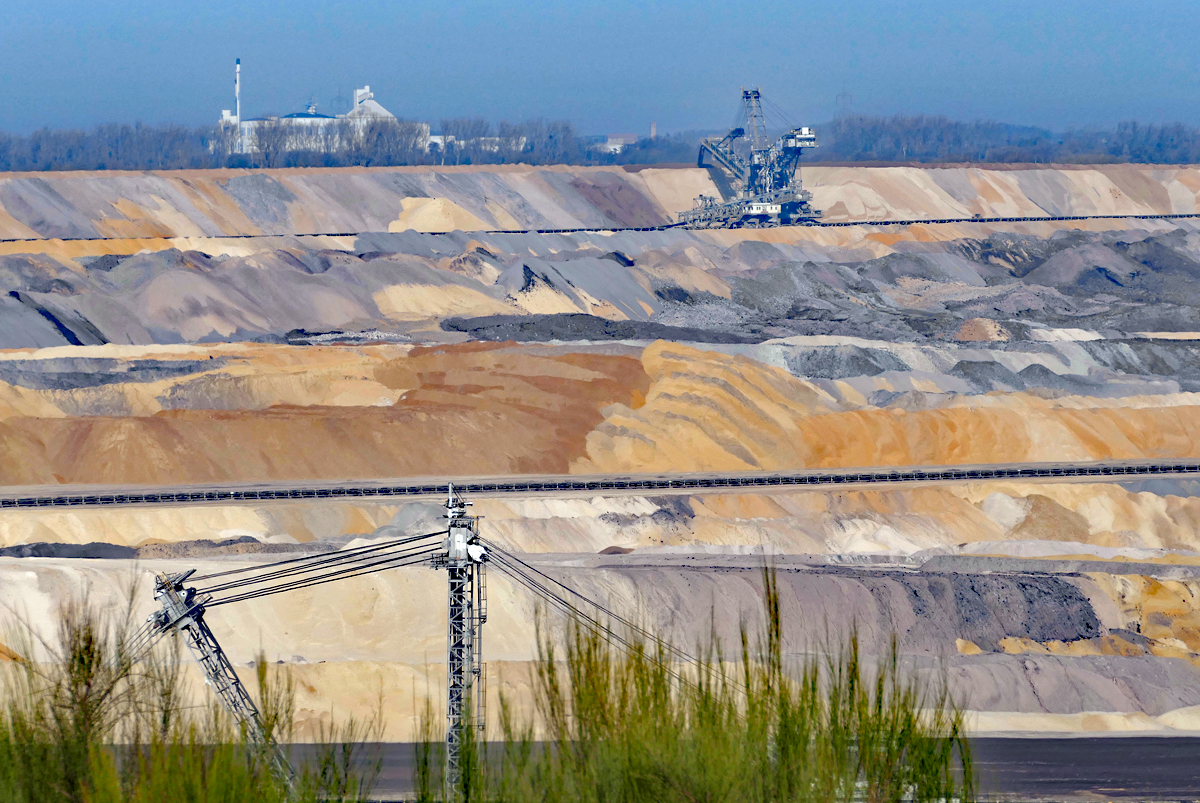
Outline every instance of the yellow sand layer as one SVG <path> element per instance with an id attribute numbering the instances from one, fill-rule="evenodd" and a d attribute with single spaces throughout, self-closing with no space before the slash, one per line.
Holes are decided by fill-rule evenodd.
<path id="1" fill-rule="evenodd" d="M 609 473 L 635 471 L 696 471 L 1057 461 L 1200 456 L 1200 397 L 1182 393 L 1178 398 L 1127 400 L 1046 400 L 1022 394 L 964 398 L 959 404 L 921 412 L 874 408 L 840 411 L 823 390 L 780 369 L 746 359 L 659 341 L 646 349 L 642 361 L 652 381 L 645 404 L 635 410 L 616 405 L 608 410 L 605 422 L 588 436 L 586 457 L 571 464 L 578 473 Z"/>

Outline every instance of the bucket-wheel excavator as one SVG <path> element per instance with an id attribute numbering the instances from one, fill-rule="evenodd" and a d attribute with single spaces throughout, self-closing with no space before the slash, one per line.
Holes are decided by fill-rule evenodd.
<path id="1" fill-rule="evenodd" d="M 819 219 L 820 213 L 811 207 L 811 194 L 803 189 L 798 168 L 803 149 L 817 147 L 816 133 L 809 127 L 794 127 L 772 142 L 767 135 L 760 89 L 743 89 L 741 115 L 745 124 L 734 128 L 723 137 L 710 137 L 701 141 L 697 165 L 717 170 L 727 189 L 722 189 L 723 198 L 700 195 L 694 208 L 679 214 L 679 224 L 686 228 L 735 228 L 809 224 Z"/>

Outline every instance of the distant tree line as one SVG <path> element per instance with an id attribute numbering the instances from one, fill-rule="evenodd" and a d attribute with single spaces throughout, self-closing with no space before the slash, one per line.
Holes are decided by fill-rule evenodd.
<path id="1" fill-rule="evenodd" d="M 599 151 L 588 139 L 577 135 L 570 123 L 535 120 L 521 124 L 500 123 L 495 130 L 482 118 L 443 119 L 440 125 L 445 144 L 431 152 L 431 162 L 451 164 L 487 164 L 521 162 L 532 164 L 643 164 L 690 163 L 696 160 L 700 135 L 694 132 L 651 138 L 644 138 L 614 154 Z"/>
<path id="2" fill-rule="evenodd" d="M 223 166 L 232 148 L 235 136 L 231 130 L 215 128 L 190 129 L 180 126 L 110 125 L 100 125 L 91 131 L 42 129 L 27 136 L 15 136 L 0 132 L 0 170 L 9 171 L 140 169 L 169 169 Z"/>
<path id="3" fill-rule="evenodd" d="M 429 141 L 427 125 L 405 120 L 373 120 L 361 125 L 341 120 L 318 126 L 300 126 L 273 120 L 257 125 L 248 153 L 239 153 L 233 128 L 105 124 L 90 131 L 44 129 L 25 136 L 0 133 L 0 171 L 189 169 L 227 167 L 318 167 L 438 164 L 658 164 L 695 162 L 701 131 L 643 139 L 613 155 L 577 133 L 569 122 L 537 120 L 492 125 L 482 118 L 442 119 L 440 138 Z M 873 117 L 852 114 L 817 127 L 821 147 L 805 161 L 890 162 L 1097 163 L 1200 163 L 1200 128 L 1183 124 L 1157 125 L 1124 122 L 1111 129 L 1086 129 L 1057 133 L 1040 128 L 992 122 L 960 122 L 941 117 Z"/>
<path id="4" fill-rule="evenodd" d="M 230 147 L 224 148 L 218 160 L 220 166 L 251 167 L 313 167 L 410 165 L 423 163 L 428 127 L 412 121 L 385 119 L 369 120 L 362 124 L 341 119 L 320 125 L 296 125 L 277 118 L 258 124 L 248 139 L 249 153 L 238 153 Z"/>
<path id="5" fill-rule="evenodd" d="M 845 116 L 819 128 L 821 161 L 1052 163 L 1117 163 L 1200 164 L 1200 128 L 1183 124 L 1155 125 L 1124 122 L 1109 130 L 1087 129 L 1056 133 L 1040 128 L 991 122 L 960 122 L 941 117 L 913 116 L 877 117 Z"/>
<path id="6" fill-rule="evenodd" d="M 519 123 L 500 122 L 495 128 L 480 118 L 442 121 L 444 146 L 428 142 L 428 126 L 413 121 L 382 119 L 359 123 L 340 120 L 321 125 L 294 125 L 281 118 L 258 123 L 249 139 L 246 153 L 239 153 L 235 128 L 212 126 L 189 129 L 181 126 L 101 125 L 91 131 L 42 129 L 24 137 L 0 132 L 0 171 L 192 169 L 226 167 L 384 166 L 388 165 L 524 163 L 529 164 L 579 164 L 611 162 L 613 157 L 592 152 L 569 122 L 536 120 Z M 656 148 L 634 147 L 632 155 L 652 158 Z"/>

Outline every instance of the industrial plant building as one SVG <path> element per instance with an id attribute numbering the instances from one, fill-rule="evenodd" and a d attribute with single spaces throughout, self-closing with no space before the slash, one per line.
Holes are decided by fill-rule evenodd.
<path id="1" fill-rule="evenodd" d="M 243 119 L 241 114 L 240 85 L 241 62 L 238 58 L 235 64 L 235 108 L 222 110 L 219 124 L 224 127 L 235 127 L 238 132 L 236 153 L 256 153 L 259 149 L 260 130 L 265 126 L 288 126 L 287 134 L 283 139 L 283 150 L 312 150 L 315 142 L 334 133 L 329 127 L 335 124 L 347 123 L 361 130 L 374 121 L 396 121 L 396 117 L 375 100 L 369 85 L 354 90 L 352 108 L 346 114 L 328 115 L 317 113 L 315 102 L 310 102 L 305 111 L 279 116 L 272 115 L 258 118 Z M 418 123 L 421 148 L 428 149 L 430 140 L 430 128 L 428 124 Z"/>

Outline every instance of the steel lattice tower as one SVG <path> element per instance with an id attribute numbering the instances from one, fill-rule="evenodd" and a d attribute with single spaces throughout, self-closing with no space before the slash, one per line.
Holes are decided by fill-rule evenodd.
<path id="1" fill-rule="evenodd" d="M 467 503 L 450 487 L 446 506 L 449 525 L 445 556 L 435 560 L 435 565 L 444 565 L 448 573 L 447 729 L 447 783 L 451 789 L 457 786 L 461 771 L 461 753 L 464 742 L 483 732 L 486 692 L 484 687 L 481 648 L 482 625 L 486 620 L 485 550 L 478 542 L 478 518 L 465 515 Z M 468 706 L 473 700 L 475 709 L 473 716 Z"/>
<path id="2" fill-rule="evenodd" d="M 749 141 L 752 151 L 763 151 L 769 149 L 770 145 L 767 139 L 767 134 L 761 99 L 761 91 L 757 88 L 750 89 L 742 88 L 743 115 L 746 121 L 746 135 Z"/>

